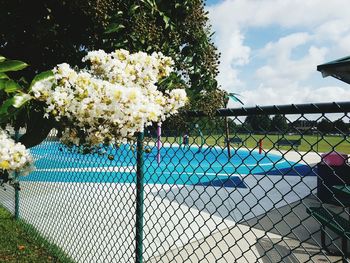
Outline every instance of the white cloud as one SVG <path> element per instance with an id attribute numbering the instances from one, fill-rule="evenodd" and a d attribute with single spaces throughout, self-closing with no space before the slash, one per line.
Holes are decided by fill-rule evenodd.
<path id="1" fill-rule="evenodd" d="M 305 28 L 313 28 L 323 23 L 325 20 L 328 21 L 341 18 L 350 21 L 347 8 L 348 0 L 334 0 L 330 1 L 320 0 L 262 0 L 226 0 L 216 5 L 209 7 L 210 17 L 212 19 L 214 28 L 223 24 L 228 25 L 235 24 L 248 26 L 267 26 L 278 23 L 280 25 L 284 27 L 292 27 L 301 26 Z"/>
<path id="2" fill-rule="evenodd" d="M 244 41 L 244 37 L 239 30 L 236 30 L 230 37 L 228 42 L 226 43 L 228 50 L 227 52 L 224 52 L 229 55 L 230 58 L 232 58 L 232 64 L 235 65 L 244 65 L 248 63 L 249 61 L 250 52 L 250 48 L 249 47 L 244 45 L 243 43 Z"/>
<path id="3" fill-rule="evenodd" d="M 221 73 L 218 78 L 219 83 L 222 83 L 226 89 L 230 89 L 230 86 L 240 86 L 241 82 L 238 78 L 239 71 L 234 67 L 244 65 L 249 63 L 250 51 L 250 47 L 243 45 L 244 37 L 238 29 L 232 32 L 228 32 L 227 38 L 226 42 L 220 43 L 220 49 L 222 53 L 220 62 L 219 69 Z"/>
<path id="4" fill-rule="evenodd" d="M 300 32 L 296 33 L 290 34 L 284 37 L 282 37 L 276 42 L 268 42 L 265 46 L 260 52 L 261 54 L 265 56 L 269 56 L 272 54 L 277 54 L 281 59 L 285 59 L 289 57 L 290 57 L 292 50 L 297 47 L 306 43 L 311 40 L 311 36 L 306 32 Z"/>
<path id="5" fill-rule="evenodd" d="M 311 81 L 318 75 L 321 80 L 321 74 L 315 71 L 317 65 L 350 53 L 350 17 L 346 8 L 349 0 L 334 0 L 330 1 L 318 0 L 227 0 L 208 8 L 211 22 L 216 33 L 215 41 L 222 55 L 218 80 L 222 87 L 228 90 L 237 92 L 242 94 L 245 105 L 316 102 L 338 100 L 350 100 L 350 88 L 343 84 L 324 87 Z M 246 43 L 244 34 L 251 29 L 258 30 L 268 30 L 274 27 L 281 28 L 293 33 L 283 35 L 275 41 L 264 39 L 265 45 L 257 50 Z M 240 73 L 247 69 L 252 71 L 248 78 L 243 78 Z M 259 64 L 255 63 L 258 58 Z"/>
<path id="6" fill-rule="evenodd" d="M 319 39 L 324 40 L 337 41 L 342 38 L 346 35 L 349 29 L 348 24 L 350 22 L 345 20 L 347 19 L 336 19 L 332 20 L 326 21 L 317 27 L 315 31 L 316 34 Z"/>
<path id="7" fill-rule="evenodd" d="M 325 45 L 329 45 L 332 52 L 332 55 L 335 59 L 339 56 L 343 56 L 346 54 L 350 53 L 350 21 L 348 17 L 342 17 L 340 18 L 326 21 L 318 26 L 314 31 L 314 41 Z"/>
<path id="8" fill-rule="evenodd" d="M 313 102 L 317 103 L 318 102 L 343 101 L 350 101 L 350 94 L 349 89 L 335 86 L 331 86 L 315 88 L 309 87 L 301 87 L 295 84 L 296 83 L 292 83 L 284 88 L 286 89 L 276 89 L 269 87 L 269 88 L 261 86 L 255 90 L 249 90 L 241 92 L 242 98 L 246 105 L 262 105 L 283 104 L 304 103 Z M 236 104 L 232 106 L 238 106 Z"/>
<path id="9" fill-rule="evenodd" d="M 260 53 L 266 58 L 266 64 L 256 70 L 256 75 L 261 82 L 262 83 L 266 83 L 274 87 L 279 89 L 283 87 L 285 83 L 298 82 L 306 80 L 313 74 L 315 74 L 316 66 L 324 61 L 327 50 L 326 48 L 319 48 L 314 46 L 310 46 L 307 53 L 302 57 L 298 59 L 293 59 L 291 56 L 294 49 L 303 44 L 307 43 L 309 36 L 303 33 L 299 34 L 292 34 L 286 37 L 279 39 L 278 42 L 271 42 L 267 44 Z"/>

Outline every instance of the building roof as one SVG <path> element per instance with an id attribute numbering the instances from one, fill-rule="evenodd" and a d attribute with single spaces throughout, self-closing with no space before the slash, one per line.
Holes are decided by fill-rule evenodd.
<path id="1" fill-rule="evenodd" d="M 349 84 L 350 84 L 350 56 L 348 56 L 323 64 L 317 66 L 317 70 L 321 72 L 323 77 L 331 76 L 336 78 Z"/>

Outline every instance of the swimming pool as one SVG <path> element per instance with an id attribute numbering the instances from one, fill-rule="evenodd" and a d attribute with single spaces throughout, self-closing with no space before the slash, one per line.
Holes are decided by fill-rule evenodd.
<path id="1" fill-rule="evenodd" d="M 228 159 L 227 150 L 219 147 L 181 147 L 177 145 L 160 148 L 161 161 L 158 165 L 156 157 L 157 153 L 157 147 L 148 147 L 151 152 L 145 153 L 144 166 L 144 183 L 149 184 L 192 185 L 207 185 L 231 187 L 245 187 L 241 179 L 245 176 L 252 176 L 256 174 L 269 174 L 272 170 L 283 175 L 289 175 L 284 171 L 292 171 L 298 164 L 288 161 L 279 155 L 268 153 L 264 154 L 244 149 L 232 150 L 232 158 Z M 124 144 L 117 148 L 107 148 L 105 154 L 90 154 L 84 155 L 70 152 L 58 142 L 50 142 L 32 148 L 31 151 L 35 159 L 36 170 L 20 180 L 27 181 L 59 182 L 116 183 L 136 183 L 136 157 L 135 146 Z M 107 156 L 114 156 L 111 161 Z"/>

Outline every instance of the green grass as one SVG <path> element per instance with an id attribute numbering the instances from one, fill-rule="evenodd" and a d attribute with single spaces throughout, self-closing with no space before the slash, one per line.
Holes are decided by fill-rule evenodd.
<path id="1" fill-rule="evenodd" d="M 284 135 L 283 139 L 295 140 L 300 139 L 302 144 L 298 147 L 298 151 L 309 152 L 307 151 L 320 152 L 328 152 L 334 150 L 345 153 L 350 154 L 350 144 L 348 136 L 322 136 L 324 137 L 313 135 Z M 263 148 L 266 150 L 277 149 L 276 143 L 282 136 L 274 135 L 242 134 L 232 135 L 231 133 L 230 137 L 237 137 L 241 138 L 244 142 L 244 146 L 241 148 L 258 148 L 258 141 L 263 138 Z M 225 137 L 221 135 L 214 135 L 212 136 L 204 136 L 206 145 L 214 146 L 216 145 L 225 146 Z M 201 139 L 198 137 L 191 137 L 189 143 L 201 145 Z M 172 143 L 175 141 L 174 137 L 166 137 L 168 138 L 163 138 L 163 142 L 167 142 Z M 278 149 L 284 150 L 288 150 L 292 147 L 283 146 Z M 234 147 L 237 147 L 237 144 L 230 144 Z M 175 142 L 179 142 L 179 138 L 177 138 Z"/>
<path id="2" fill-rule="evenodd" d="M 51 244 L 37 233 L 35 229 L 21 220 L 16 221 L 10 213 L 2 207 L 0 205 L 0 262 L 13 263 L 23 262 L 42 263 L 46 262 L 65 263 L 74 262 L 66 256 L 57 246 Z"/>

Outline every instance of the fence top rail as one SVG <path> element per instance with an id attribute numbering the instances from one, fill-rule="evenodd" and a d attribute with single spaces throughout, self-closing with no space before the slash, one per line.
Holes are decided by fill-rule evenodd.
<path id="1" fill-rule="evenodd" d="M 257 115 L 261 114 L 262 115 L 289 114 L 301 114 L 334 113 L 345 113 L 350 112 L 350 102 L 334 102 L 330 103 L 319 103 L 301 104 L 279 105 L 265 106 L 245 107 L 237 108 L 217 109 L 215 116 L 238 116 Z M 186 111 L 185 114 L 190 117 L 202 117 L 207 115 L 202 111 Z"/>

